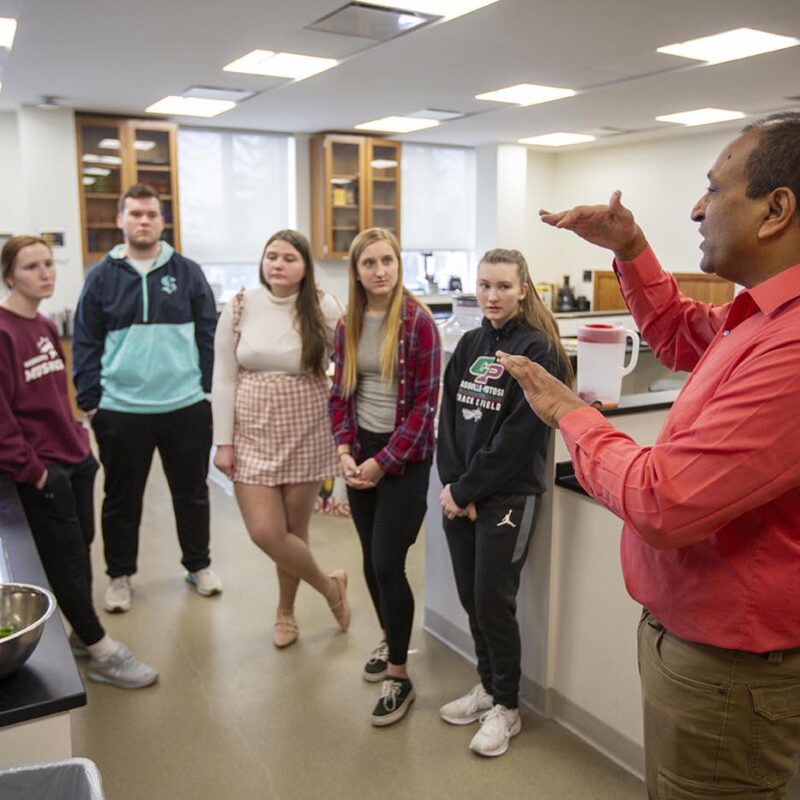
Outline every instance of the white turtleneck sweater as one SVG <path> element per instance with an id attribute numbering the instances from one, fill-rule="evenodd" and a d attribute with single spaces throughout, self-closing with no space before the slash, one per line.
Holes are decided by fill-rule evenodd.
<path id="1" fill-rule="evenodd" d="M 304 374 L 301 362 L 302 343 L 300 334 L 295 324 L 295 310 L 296 294 L 285 298 L 276 297 L 264 286 L 244 292 L 244 307 L 239 327 L 241 335 L 238 345 L 234 352 L 233 301 L 229 302 L 222 311 L 215 335 L 215 356 L 212 387 L 212 407 L 215 444 L 232 444 L 233 430 L 236 384 L 239 368 L 271 374 Z M 332 352 L 335 327 L 345 310 L 334 297 L 326 293 L 321 293 L 320 304 L 326 326 L 329 332 L 327 360 Z"/>

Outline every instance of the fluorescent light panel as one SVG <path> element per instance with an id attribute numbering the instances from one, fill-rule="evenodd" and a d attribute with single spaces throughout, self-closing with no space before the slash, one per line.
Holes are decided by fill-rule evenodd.
<path id="1" fill-rule="evenodd" d="M 575 90 L 524 83 L 476 95 L 475 99 L 514 104 L 525 106 L 548 102 L 576 95 Z"/>
<path id="2" fill-rule="evenodd" d="M 524 138 L 517 140 L 521 143 L 526 144 L 556 147 L 582 143 L 594 141 L 596 137 L 592 135 L 566 132 L 554 132 L 554 133 Z"/>
<path id="3" fill-rule="evenodd" d="M 435 127 L 439 125 L 439 121 L 400 116 L 390 116 L 358 124 L 353 127 L 359 130 L 365 130 L 395 133 L 408 133 L 424 129 Z"/>
<path id="4" fill-rule="evenodd" d="M 689 126 L 696 126 L 744 118 L 745 116 L 744 112 L 713 108 L 703 108 L 694 110 L 658 116 L 656 118 L 658 121 Z"/>
<path id="5" fill-rule="evenodd" d="M 231 62 L 223 67 L 223 71 L 278 77 L 290 78 L 296 80 L 302 80 L 337 66 L 338 61 L 334 59 L 256 49 L 244 56 Z"/>
<path id="6" fill-rule="evenodd" d="M 657 48 L 657 52 L 698 60 L 711 64 L 717 64 L 739 59 L 746 58 L 795 46 L 800 44 L 799 39 L 748 28 L 739 28 L 722 33 Z"/>
<path id="7" fill-rule="evenodd" d="M 497 2 L 497 0 L 369 0 L 369 4 L 372 5 L 427 14 L 452 19 L 462 16 Z"/>
<path id="8" fill-rule="evenodd" d="M 0 47 L 11 49 L 14 40 L 17 27 L 17 22 L 15 18 L 0 17 Z"/>
<path id="9" fill-rule="evenodd" d="M 230 110 L 235 107 L 236 103 L 229 101 L 199 98 L 188 98 L 180 96 L 168 96 L 153 104 L 144 110 L 148 113 L 153 113 L 182 116 L 189 116 L 210 118 Z"/>

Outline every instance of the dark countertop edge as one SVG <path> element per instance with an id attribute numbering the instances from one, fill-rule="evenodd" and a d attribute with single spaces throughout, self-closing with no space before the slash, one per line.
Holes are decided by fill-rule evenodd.
<path id="1" fill-rule="evenodd" d="M 571 460 L 556 462 L 555 485 L 584 496 L 590 497 L 578 480 L 575 474 L 574 467 Z"/>
<path id="2" fill-rule="evenodd" d="M 25 664 L 14 673 L 0 680 L 0 728 L 10 725 L 33 721 L 86 705 L 87 701 L 85 688 L 70 648 L 60 615 L 57 611 L 48 621 L 36 649 Z M 13 482 L 8 475 L 0 474 L 0 537 L 8 554 L 13 582 L 36 584 L 50 589 Z"/>
<path id="3" fill-rule="evenodd" d="M 627 395 L 623 395 L 618 406 L 614 408 L 600 409 L 603 415 L 609 417 L 649 411 L 669 409 L 673 404 L 681 389 L 670 390 Z"/>

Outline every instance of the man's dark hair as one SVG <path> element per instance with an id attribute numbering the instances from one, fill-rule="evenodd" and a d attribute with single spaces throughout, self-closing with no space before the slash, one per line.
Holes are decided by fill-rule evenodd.
<path id="1" fill-rule="evenodd" d="M 742 130 L 743 135 L 753 133 L 759 137 L 757 143 L 748 158 L 745 167 L 745 175 L 747 182 L 746 196 L 752 199 L 763 197 L 778 187 L 787 187 L 794 193 L 798 206 L 798 215 L 800 215 L 800 112 L 783 112 L 774 114 L 750 124 Z"/>
<path id="2" fill-rule="evenodd" d="M 121 214 L 125 209 L 125 202 L 128 198 L 135 199 L 140 199 L 155 198 L 159 203 L 159 208 L 162 207 L 158 193 L 150 186 L 146 184 L 136 184 L 129 187 L 120 197 L 118 209 Z"/>

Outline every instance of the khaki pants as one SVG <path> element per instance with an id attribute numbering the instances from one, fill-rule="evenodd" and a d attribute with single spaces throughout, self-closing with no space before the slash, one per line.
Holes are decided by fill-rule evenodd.
<path id="1" fill-rule="evenodd" d="M 800 649 L 761 655 L 688 642 L 670 633 L 646 610 L 639 625 L 639 664 L 643 698 L 647 793 L 652 800 L 695 800 L 701 798 L 727 798 L 731 800 L 779 800 L 785 797 L 786 784 L 795 772 L 800 744 Z"/>

